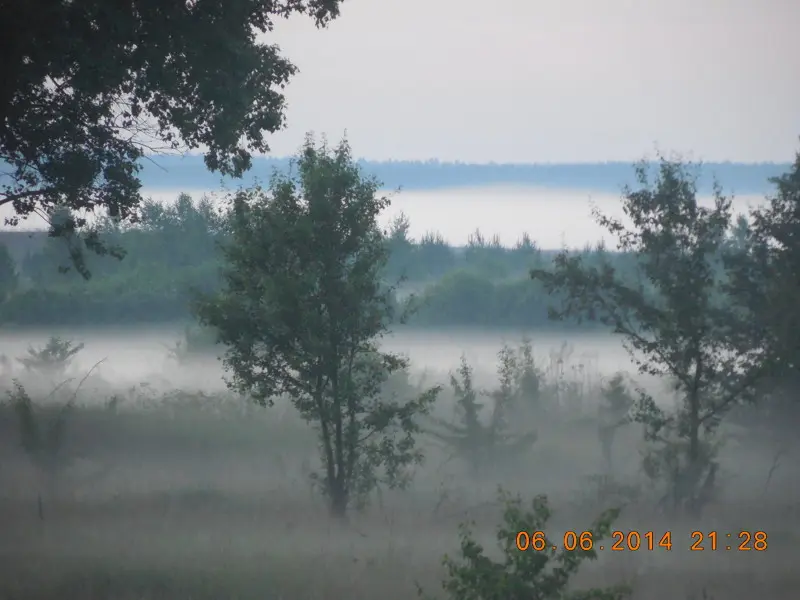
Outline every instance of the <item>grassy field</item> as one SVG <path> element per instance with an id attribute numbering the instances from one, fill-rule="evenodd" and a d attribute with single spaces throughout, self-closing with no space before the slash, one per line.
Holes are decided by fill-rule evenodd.
<path id="1" fill-rule="evenodd" d="M 307 477 L 316 466 L 314 433 L 285 406 L 261 409 L 239 404 L 238 399 L 174 394 L 147 403 L 133 393 L 114 410 L 106 409 L 97 397 L 68 416 L 63 454 L 75 458 L 55 486 L 42 479 L 20 448 L 18 425 L 8 405 L 0 409 L 0 598 L 17 599 L 162 600 L 242 598 L 287 600 L 358 599 L 406 600 L 417 597 L 416 584 L 437 595 L 444 575 L 441 557 L 458 549 L 458 523 L 474 519 L 477 536 L 490 547 L 501 515 L 496 493 L 498 484 L 525 497 L 547 493 L 555 510 L 550 535 L 560 541 L 565 530 L 583 531 L 605 506 L 626 505 L 615 529 L 673 533 L 673 550 L 606 551 L 579 574 L 575 587 L 629 582 L 636 598 L 651 600 L 710 597 L 716 599 L 797 598 L 800 587 L 800 480 L 795 448 L 768 436 L 750 434 L 728 445 L 723 457 L 722 494 L 700 520 L 671 519 L 657 513 L 645 483 L 637 473 L 639 432 L 626 430 L 617 442 L 615 479 L 603 479 L 595 425 L 588 420 L 567 415 L 535 424 L 541 435 L 528 454 L 479 478 L 468 477 L 463 466 L 432 446 L 409 491 L 383 493 L 364 514 L 354 514 L 348 524 L 332 523 Z M 765 552 L 725 550 L 724 533 L 767 531 L 769 547 Z M 692 530 L 719 532 L 718 551 L 690 552 Z M 777 469 L 768 477 L 778 445 L 785 449 Z"/>

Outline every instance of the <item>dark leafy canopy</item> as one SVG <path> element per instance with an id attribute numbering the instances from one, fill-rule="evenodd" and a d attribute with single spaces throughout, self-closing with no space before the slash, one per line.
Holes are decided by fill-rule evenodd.
<path id="1" fill-rule="evenodd" d="M 393 315 L 392 289 L 380 287 L 380 272 L 389 255 L 374 219 L 390 202 L 385 198 L 375 198 L 377 182 L 361 179 L 356 167 L 350 164 L 349 149 L 344 143 L 331 158 L 309 143 L 297 165 L 299 181 L 283 175 L 275 175 L 269 193 L 259 187 L 234 194 L 229 239 L 224 245 L 223 290 L 214 303 L 201 302 L 199 316 L 220 330 L 220 341 L 232 348 L 227 359 L 238 381 L 263 402 L 279 394 L 301 395 L 311 390 L 307 382 L 314 379 L 312 371 L 321 366 L 308 361 L 323 347 L 336 354 L 358 349 L 383 331 L 384 323 Z"/>
<path id="2" fill-rule="evenodd" d="M 223 287 L 219 293 L 198 303 L 199 320 L 219 331 L 219 340 L 226 346 L 225 365 L 233 376 L 229 385 L 267 405 L 278 395 L 287 395 L 304 418 L 318 426 L 324 471 L 323 484 L 333 514 L 342 517 L 351 499 L 360 500 L 381 481 L 392 487 L 406 482 L 404 466 L 422 460 L 413 440 L 418 428 L 412 417 L 427 410 L 439 390 L 433 389 L 410 401 L 386 396 L 384 388 L 390 374 L 404 370 L 408 362 L 401 356 L 380 352 L 377 343 L 394 314 L 393 290 L 381 281 L 388 254 L 384 236 L 377 224 L 377 217 L 390 201 L 377 195 L 378 182 L 362 177 L 345 141 L 333 151 L 308 141 L 298 161 L 296 176 L 275 175 L 268 193 L 259 188 L 234 194 L 229 235 L 224 247 Z"/>
<path id="3" fill-rule="evenodd" d="M 119 3 L 103 0 L 34 0 L 0 3 L 0 52 L 4 58 L 0 87 L 0 205 L 14 206 L 13 224 L 35 213 L 47 219 L 54 207 L 67 207 L 81 215 L 102 208 L 122 220 L 134 219 L 141 199 L 137 165 L 146 150 L 179 150 L 204 148 L 207 168 L 237 177 L 250 167 L 251 153 L 269 150 L 263 133 L 276 131 L 283 125 L 284 99 L 280 92 L 295 70 L 274 45 L 260 43 L 255 36 L 272 30 L 274 18 L 297 13 L 309 13 L 320 27 L 338 15 L 340 0 L 133 0 Z M 80 215 L 60 225 L 54 234 L 68 233 L 87 223 Z M 87 238 L 87 246 L 103 250 L 97 236 Z"/>

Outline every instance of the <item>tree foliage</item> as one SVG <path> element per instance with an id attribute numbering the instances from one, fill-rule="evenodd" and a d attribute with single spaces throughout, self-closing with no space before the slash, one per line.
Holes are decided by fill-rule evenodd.
<path id="1" fill-rule="evenodd" d="M 27 392 L 19 381 L 13 380 L 14 389 L 6 392 L 17 415 L 20 435 L 20 445 L 39 470 L 53 478 L 67 465 L 69 458 L 62 451 L 64 440 L 66 424 L 69 415 L 74 408 L 74 398 L 70 398 L 63 406 L 58 407 L 51 422 L 43 422 L 36 414 L 36 408 Z"/>
<path id="2" fill-rule="evenodd" d="M 580 256 L 565 251 L 555 259 L 553 271 L 534 270 L 531 276 L 543 282 L 545 289 L 564 293 L 565 302 L 550 311 L 553 318 L 597 319 L 618 334 L 641 374 L 670 377 L 683 403 L 676 413 L 665 413 L 648 394 L 640 393 L 637 418 L 645 423 L 655 454 L 649 457 L 651 466 L 662 463 L 666 456 L 680 455 L 680 461 L 670 460 L 674 473 L 672 491 L 683 489 L 680 501 L 696 505 L 694 494 L 713 480 L 716 469 L 707 450 L 710 443 L 703 435 L 712 432 L 729 407 L 746 398 L 763 372 L 762 349 L 750 343 L 751 324 L 725 289 L 730 276 L 721 262 L 725 240 L 731 224 L 730 201 L 717 188 L 711 207 L 701 206 L 697 199 L 695 180 L 688 164 L 662 159 L 656 178 L 651 182 L 644 164 L 638 168 L 639 188 L 624 190 L 623 209 L 632 226 L 594 211 L 598 222 L 617 238 L 620 249 L 637 257 L 635 278 L 622 278 L 609 263 L 587 267 Z M 686 440 L 685 449 L 676 452 L 677 440 Z"/>
<path id="3" fill-rule="evenodd" d="M 267 405 L 277 396 L 287 394 L 301 415 L 318 428 L 323 472 L 320 479 L 334 515 L 342 517 L 351 501 L 361 501 L 379 483 L 397 487 L 407 482 L 407 466 L 423 459 L 415 447 L 416 415 L 426 412 L 439 391 L 436 387 L 411 400 L 388 395 L 384 385 L 389 377 L 408 366 L 405 357 L 379 351 L 377 343 L 396 314 L 391 289 L 381 279 L 388 252 L 376 220 L 389 201 L 377 196 L 378 182 L 362 177 L 345 141 L 332 150 L 309 139 L 298 159 L 296 176 L 275 175 L 268 191 L 257 188 L 233 194 L 228 241 L 224 246 L 223 286 L 220 293 L 197 303 L 201 323 L 214 327 L 226 348 L 225 365 L 232 375 L 229 385 Z"/>
<path id="4" fill-rule="evenodd" d="M 752 210 L 750 216 L 751 224 L 742 223 L 739 228 L 738 242 L 727 256 L 731 272 L 731 291 L 749 311 L 752 323 L 753 345 L 764 345 L 775 375 L 800 375 L 800 315 L 797 308 L 800 304 L 800 152 L 791 169 L 781 176 L 771 179 L 775 187 L 775 193 L 768 197 L 766 205 Z"/>
<path id="5" fill-rule="evenodd" d="M 210 292 L 219 288 L 217 243 L 225 240 L 226 216 L 218 213 L 213 196 L 192 199 L 183 193 L 165 205 L 146 199 L 142 204 L 137 224 L 122 224 L 110 219 L 101 219 L 96 228 L 102 242 L 123 249 L 127 258 L 122 262 L 88 253 L 84 259 L 93 276 L 87 283 L 75 272 L 57 273 L 58 268 L 71 265 L 70 251 L 64 240 L 16 231 L 0 232 L 0 239 L 17 259 L 18 284 L 0 310 L 3 320 L 20 325 L 92 325 L 174 321 L 190 319 L 189 302 L 192 288 Z M 558 327 L 598 328 L 598 323 L 548 323 L 548 305 L 561 303 L 562 295 L 549 293 L 527 275 L 531 267 L 549 269 L 557 252 L 540 250 L 524 233 L 516 245 L 499 251 L 484 240 L 492 237 L 482 234 L 484 249 L 475 240 L 469 254 L 432 232 L 415 239 L 410 236 L 408 220 L 399 215 L 386 237 L 390 257 L 382 277 L 392 280 L 408 276 L 398 290 L 398 299 L 413 291 L 421 302 L 410 322 L 423 326 L 494 326 L 539 329 Z M 765 318 L 790 318 L 792 313 L 773 304 L 775 311 L 763 306 L 767 267 L 761 268 L 754 253 L 749 255 L 738 282 L 737 303 L 748 307 L 754 337 L 767 329 Z M 608 263 L 623 280 L 635 280 L 639 271 L 637 255 L 598 244 L 580 250 L 583 265 L 601 267 Z M 746 216 L 740 215 L 725 239 L 722 252 L 731 256 L 754 243 Z M 719 262 L 713 268 L 716 278 L 731 280 L 734 269 Z M 730 292 L 722 286 L 710 290 L 718 301 Z M 768 328 L 776 333 L 790 330 L 775 323 Z M 791 258 L 788 254 L 783 272 L 791 273 Z M 785 289 L 774 278 L 770 279 L 775 290 Z M 797 338 L 786 335 L 782 339 L 787 343 Z"/>
<path id="6" fill-rule="evenodd" d="M 626 385 L 625 376 L 622 372 L 615 372 L 602 386 L 600 391 L 601 403 L 598 409 L 598 431 L 602 454 L 610 471 L 613 466 L 613 445 L 618 429 L 628 423 L 628 415 L 637 400 Z"/>
<path id="7" fill-rule="evenodd" d="M 84 348 L 84 343 L 75 343 L 71 340 L 57 337 L 50 337 L 44 346 L 37 348 L 30 346 L 27 351 L 27 355 L 17 358 L 18 362 L 24 367 L 25 371 L 49 378 L 56 377 L 63 377 L 74 359 Z"/>
<path id="8" fill-rule="evenodd" d="M 0 88 L 0 163 L 9 170 L 0 176 L 0 204 L 14 207 L 13 225 L 35 213 L 48 220 L 57 208 L 70 209 L 70 219 L 52 226 L 54 235 L 69 235 L 86 225 L 85 213 L 104 209 L 113 219 L 134 220 L 141 200 L 138 173 L 145 151 L 204 150 L 207 169 L 238 177 L 251 166 L 251 153 L 269 150 L 264 134 L 275 132 L 283 125 L 285 103 L 281 91 L 296 68 L 279 53 L 279 48 L 258 38 L 272 30 L 274 20 L 295 13 L 309 13 L 320 27 L 338 15 L 340 0 L 178 0 L 111 3 L 99 0 L 4 2 L 0 14 L 0 44 L 4 68 Z M 101 252 L 109 250 L 92 231 L 81 239 L 88 247 Z M 88 272 L 77 254 L 76 267 L 87 277 Z"/>
<path id="9" fill-rule="evenodd" d="M 445 556 L 443 562 L 448 575 L 442 586 L 447 598 L 455 600 L 620 600 L 630 597 L 631 589 L 625 585 L 585 590 L 570 590 L 568 586 L 582 564 L 596 559 L 599 542 L 611 534 L 611 525 L 620 513 L 617 509 L 606 510 L 583 534 L 583 546 L 569 551 L 563 547 L 557 553 L 550 550 L 555 544 L 543 536 L 544 549 L 539 550 L 531 547 L 521 551 L 519 544 L 519 532 L 526 533 L 529 547 L 531 538 L 542 536 L 552 513 L 546 496 L 537 496 L 532 502 L 530 508 L 524 507 L 520 498 L 501 491 L 500 498 L 504 505 L 503 521 L 496 534 L 502 555 L 500 560 L 495 560 L 486 554 L 484 547 L 474 538 L 468 526 L 462 525 L 461 531 L 460 556 L 456 558 Z"/>
<path id="10" fill-rule="evenodd" d="M 121 263 L 109 257 L 87 254 L 84 258 L 93 278 L 86 282 L 76 271 L 63 269 L 71 264 L 70 251 L 63 239 L 31 236 L 18 231 L 0 232 L 12 253 L 21 257 L 17 266 L 20 283 L 0 311 L 4 320 L 20 325 L 90 325 L 176 321 L 190 318 L 189 302 L 192 288 L 210 292 L 220 289 L 218 243 L 225 243 L 228 214 L 220 214 L 214 195 L 192 199 L 186 194 L 179 194 L 175 200 L 162 204 L 149 199 L 142 202 L 139 222 L 131 226 L 102 218 L 96 228 L 102 242 L 125 250 L 126 258 Z M 398 289 L 398 300 L 415 291 L 421 301 L 412 322 L 422 325 L 492 325 L 547 328 L 547 305 L 550 300 L 538 284 L 527 277 L 527 269 L 536 264 L 546 264 L 553 258 L 526 245 L 524 235 L 518 247 L 505 249 L 500 270 L 508 275 L 501 280 L 488 259 L 468 263 L 460 250 L 433 233 L 419 241 L 392 234 L 391 228 L 385 239 L 390 256 L 381 277 L 392 282 L 408 276 Z M 605 252 L 609 260 L 625 270 L 629 257 Z M 586 248 L 587 261 L 597 261 L 598 249 Z M 473 249 L 473 256 L 485 250 Z"/>
<path id="11" fill-rule="evenodd" d="M 18 271 L 14 260 L 5 244 L 0 243 L 0 303 L 4 302 L 10 294 L 17 290 L 18 283 Z"/>
<path id="12" fill-rule="evenodd" d="M 490 391 L 476 390 L 473 380 L 473 370 L 463 354 L 458 370 L 450 375 L 450 384 L 455 397 L 454 423 L 438 418 L 433 419 L 434 426 L 427 432 L 439 441 L 444 443 L 457 455 L 467 463 L 473 475 L 483 474 L 487 468 L 494 467 L 527 451 L 537 441 L 537 433 L 533 431 L 516 432 L 511 428 L 510 417 L 522 400 L 531 400 L 530 377 L 532 373 L 523 361 L 526 349 L 530 358 L 530 344 L 525 342 L 519 350 L 506 345 L 499 351 L 497 371 L 499 387 Z M 484 404 L 478 400 L 481 396 L 487 398 L 490 404 L 488 417 L 484 417 Z"/>

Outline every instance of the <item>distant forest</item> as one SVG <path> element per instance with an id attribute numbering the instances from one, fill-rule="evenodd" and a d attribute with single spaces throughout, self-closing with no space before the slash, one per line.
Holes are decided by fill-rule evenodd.
<path id="1" fill-rule="evenodd" d="M 472 164 L 456 162 L 422 161 L 362 161 L 360 165 L 365 173 L 375 176 L 388 189 L 428 189 L 496 185 L 528 185 L 616 192 L 625 184 L 633 184 L 634 174 L 631 163 L 621 162 L 566 164 Z M 179 190 L 217 189 L 221 183 L 230 187 L 241 185 L 250 186 L 256 179 L 267 183 L 274 169 L 285 171 L 289 166 L 289 158 L 255 158 L 251 170 L 240 180 L 222 178 L 208 171 L 201 157 L 191 155 L 186 157 L 159 156 L 143 162 L 140 175 L 143 187 Z M 768 180 L 787 171 L 792 166 L 788 163 L 703 163 L 698 182 L 698 192 L 710 193 L 715 178 L 724 184 L 725 189 L 736 194 L 762 194 L 770 189 Z"/>
<path id="2" fill-rule="evenodd" d="M 144 203 L 142 223 L 122 229 L 109 220 L 100 221 L 100 237 L 126 251 L 123 261 L 86 252 L 92 278 L 87 282 L 70 267 L 69 243 L 63 238 L 49 238 L 46 232 L 13 230 L 0 232 L 0 271 L 13 272 L 0 278 L 4 301 L 0 305 L 0 322 L 4 326 L 113 325 L 180 321 L 190 318 L 189 304 L 196 291 L 212 291 L 218 284 L 218 243 L 224 236 L 224 222 L 210 200 L 176 193 L 174 201 L 163 204 L 150 200 Z M 510 249 L 476 231 L 466 247 L 454 247 L 435 232 L 413 241 L 409 236 L 409 223 L 403 217 L 395 221 L 385 239 L 392 254 L 384 276 L 388 286 L 401 278 L 405 279 L 395 294 L 399 302 L 413 292 L 419 308 L 409 324 L 453 326 L 510 326 L 538 329 L 552 326 L 546 311 L 557 299 L 547 295 L 528 276 L 529 268 L 548 265 L 556 252 L 538 249 L 536 242 L 525 235 Z M 437 162 L 361 162 L 362 171 L 375 176 L 389 188 L 433 189 L 439 187 L 502 184 L 521 184 L 619 191 L 626 182 L 632 182 L 634 170 L 626 163 L 530 165 L 441 163 Z M 218 190 L 222 180 L 207 171 L 201 157 L 161 157 L 154 164 L 146 160 L 141 178 L 146 189 Z M 701 168 L 698 190 L 710 189 L 715 178 L 736 193 L 765 193 L 772 188 L 769 179 L 787 171 L 791 165 L 766 164 L 707 163 Z M 259 158 L 243 180 L 226 183 L 229 188 L 259 180 L 266 183 L 273 169 L 287 170 L 290 159 Z M 583 249 L 586 261 L 611 260 L 621 272 L 633 267 L 633 258 L 598 247 Z"/>
<path id="3" fill-rule="evenodd" d="M 68 325 L 91 326 L 183 321 L 190 319 L 190 303 L 196 291 L 213 291 L 218 284 L 219 255 L 216 244 L 225 238 L 225 220 L 209 199 L 180 194 L 175 200 L 164 205 L 151 200 L 144 203 L 142 223 L 122 229 L 109 219 L 100 222 L 100 236 L 109 243 L 121 247 L 127 254 L 123 260 L 87 252 L 86 260 L 93 277 L 87 282 L 73 269 L 66 269 L 71 264 L 67 240 L 48 237 L 45 232 L 0 232 L 0 250 L 6 257 L 0 264 L 14 264 L 13 287 L 9 283 L 8 268 L 1 268 L 4 300 L 0 306 L 0 321 L 4 327 L 59 326 Z M 387 286 L 405 277 L 396 294 L 397 301 L 404 301 L 413 291 L 418 310 L 409 325 L 516 327 L 539 329 L 551 327 L 546 309 L 559 299 L 545 293 L 528 275 L 531 267 L 547 267 L 557 251 L 541 251 L 530 237 L 523 235 L 514 247 L 504 247 L 476 231 L 465 247 L 452 247 L 439 234 L 431 233 L 416 241 L 409 238 L 409 222 L 401 215 L 391 225 L 385 238 L 391 254 L 384 276 Z M 586 262 L 609 260 L 623 273 L 632 269 L 636 258 L 597 247 L 588 247 L 583 251 Z M 737 230 L 731 231 L 731 243 L 737 243 Z"/>

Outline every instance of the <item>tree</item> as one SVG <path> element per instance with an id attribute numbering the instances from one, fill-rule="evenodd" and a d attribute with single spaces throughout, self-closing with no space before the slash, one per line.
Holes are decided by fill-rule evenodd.
<path id="1" fill-rule="evenodd" d="M 466 462 L 472 475 L 482 474 L 486 470 L 523 454 L 537 441 L 536 431 L 512 433 L 509 421 L 510 409 L 518 408 L 523 391 L 524 365 L 520 363 L 528 343 L 524 343 L 518 351 L 505 344 L 498 353 L 497 371 L 499 387 L 491 391 L 479 391 L 473 385 L 473 370 L 463 355 L 456 374 L 450 373 L 450 382 L 455 398 L 454 423 L 438 418 L 431 419 L 436 426 L 427 431 L 432 437 L 450 447 L 454 454 Z M 479 401 L 479 396 L 487 397 L 490 402 L 489 421 L 485 424 L 481 417 L 485 405 Z"/>
<path id="2" fill-rule="evenodd" d="M 740 415 L 750 425 L 757 423 L 768 426 L 774 436 L 781 437 L 781 433 L 793 436 L 796 426 L 799 408 L 795 392 L 800 381 L 800 321 L 797 308 L 800 300 L 800 152 L 790 170 L 781 176 L 770 180 L 775 186 L 775 193 L 768 197 L 766 205 L 752 209 L 749 222 L 743 220 L 725 257 L 732 274 L 729 285 L 730 290 L 748 316 L 751 324 L 749 345 L 763 350 L 769 376 L 760 383 L 759 395 L 762 399 L 755 411 L 745 411 Z"/>
<path id="3" fill-rule="evenodd" d="M 751 225 L 745 230 L 745 223 L 740 224 L 735 249 L 727 255 L 731 273 L 731 291 L 748 310 L 753 326 L 753 347 L 764 345 L 776 375 L 799 375 L 800 371 L 800 318 L 797 308 L 800 303 L 800 151 L 790 171 L 779 177 L 771 179 L 776 188 L 776 193 L 768 198 L 768 205 L 751 210 Z"/>
<path id="4" fill-rule="evenodd" d="M 611 472 L 613 465 L 613 445 L 618 429 L 628 423 L 628 413 L 635 403 L 635 398 L 630 392 L 626 384 L 624 373 L 616 372 L 609 380 L 602 385 L 600 391 L 601 403 L 598 409 L 598 432 L 601 449 L 607 468 Z"/>
<path id="5" fill-rule="evenodd" d="M 7 172 L 0 174 L 0 205 L 12 205 L 15 215 L 8 220 L 14 225 L 34 213 L 48 220 L 53 208 L 64 206 L 74 212 L 69 220 L 52 229 L 56 235 L 71 233 L 87 225 L 86 213 L 105 209 L 110 216 L 124 220 L 135 219 L 141 196 L 137 174 L 145 151 L 173 151 L 203 148 L 208 169 L 239 177 L 251 166 L 251 152 L 266 152 L 269 148 L 263 134 L 275 132 L 283 126 L 285 104 L 281 91 L 296 68 L 280 55 L 278 46 L 262 43 L 257 36 L 271 32 L 274 19 L 296 13 L 311 14 L 319 27 L 338 16 L 340 0 L 176 0 L 112 3 L 96 0 L 36 2 L 5 2 L 0 5 L 0 48 L 3 58 L 3 76 L 0 80 L 0 161 Z M 103 253 L 110 251 L 91 230 L 83 240 L 88 248 Z M 79 254 L 76 268 L 89 277 Z"/>
<path id="6" fill-rule="evenodd" d="M 4 302 L 10 294 L 14 292 L 18 284 L 18 276 L 16 264 L 7 247 L 5 244 L 0 243 L 0 303 Z"/>
<path id="7" fill-rule="evenodd" d="M 393 274 L 398 274 L 402 277 L 406 278 L 410 275 L 407 271 L 409 266 L 413 265 L 413 256 L 415 248 L 414 242 L 410 236 L 410 221 L 405 213 L 401 212 L 393 218 L 390 224 L 386 242 L 389 249 L 389 260 L 387 266 L 388 273 Z"/>
<path id="8" fill-rule="evenodd" d="M 565 251 L 555 257 L 553 271 L 534 270 L 531 277 L 541 280 L 547 292 L 563 294 L 564 305 L 550 309 L 551 318 L 597 319 L 618 334 L 641 374 L 670 377 L 682 402 L 675 413 L 664 412 L 649 395 L 639 392 L 636 418 L 645 424 L 647 437 L 653 444 L 651 454 L 646 457 L 645 467 L 653 477 L 667 477 L 670 485 L 668 496 L 674 503 L 694 511 L 699 510 L 716 474 L 711 435 L 728 408 L 749 396 L 762 373 L 760 353 L 744 343 L 747 320 L 726 291 L 727 271 L 719 265 L 722 246 L 731 221 L 730 202 L 716 187 L 711 208 L 699 206 L 696 195 L 696 179 L 687 165 L 661 158 L 656 178 L 652 183 L 645 163 L 636 168 L 639 189 L 625 188 L 622 207 L 633 227 L 594 211 L 597 221 L 617 238 L 620 249 L 636 256 L 635 277 L 622 277 L 608 262 L 586 266 L 581 256 Z"/>
<path id="9" fill-rule="evenodd" d="M 47 421 L 37 415 L 36 409 L 29 395 L 19 381 L 14 380 L 14 390 L 6 392 L 16 413 L 21 440 L 21 446 L 33 463 L 41 476 L 42 484 L 46 487 L 51 500 L 55 497 L 59 475 L 68 467 L 72 457 L 63 452 L 66 424 L 69 416 L 74 408 L 74 398 L 70 398 L 64 405 L 57 408 L 54 417 Z M 41 488 L 37 495 L 38 514 L 40 519 L 44 519 L 44 509 Z"/>
<path id="10" fill-rule="evenodd" d="M 746 215 L 739 214 L 729 232 L 724 249 L 726 253 L 734 255 L 738 253 L 747 251 L 750 238 L 750 224 Z"/>
<path id="11" fill-rule="evenodd" d="M 196 307 L 201 323 L 214 327 L 226 350 L 224 362 L 232 376 L 228 385 L 264 404 L 272 404 L 275 397 L 286 393 L 302 416 L 318 428 L 324 473 L 320 478 L 332 515 L 342 518 L 351 502 L 362 503 L 377 485 L 402 486 L 408 481 L 408 466 L 423 460 L 415 445 L 416 416 L 428 411 L 439 390 L 433 387 L 412 400 L 400 399 L 386 392 L 387 377 L 407 367 L 406 358 L 378 350 L 378 342 L 396 314 L 392 288 L 385 287 L 380 279 L 388 257 L 385 239 L 375 220 L 390 200 L 375 196 L 380 185 L 373 179 L 363 178 L 345 141 L 331 151 L 325 144 L 318 148 L 309 137 L 296 163 L 296 176 L 275 174 L 267 192 L 258 187 L 233 194 L 229 238 L 223 247 L 222 289 L 217 296 L 201 298 Z"/>
<path id="12" fill-rule="evenodd" d="M 454 268 L 457 261 L 453 249 L 439 232 L 428 231 L 422 236 L 416 249 L 417 259 L 422 267 L 423 276 L 440 277 Z"/>
<path id="13" fill-rule="evenodd" d="M 55 337 L 50 337 L 44 346 L 36 348 L 29 345 L 26 356 L 18 357 L 17 361 L 23 366 L 26 372 L 32 373 L 39 377 L 45 377 L 49 378 L 56 377 L 60 378 L 64 376 L 77 354 L 85 348 L 83 343 L 75 344 L 72 340 Z"/>
<path id="14" fill-rule="evenodd" d="M 57 384 L 46 397 L 51 401 L 66 393 L 66 401 L 59 405 L 43 406 L 36 406 L 23 385 L 16 378 L 12 381 L 14 389 L 5 391 L 17 416 L 21 446 L 39 473 L 41 486 L 37 495 L 38 514 L 40 519 L 44 519 L 42 488 L 46 488 L 51 501 L 55 500 L 60 481 L 67 470 L 79 458 L 86 459 L 82 452 L 77 453 L 66 444 L 67 422 L 75 407 L 77 396 L 83 384 L 103 361 L 99 361 L 91 368 L 80 381 L 74 391 L 70 392 L 66 387 L 70 380 L 65 380 Z M 71 342 L 60 343 L 56 338 L 51 338 L 61 350 L 62 362 L 69 362 L 82 347 L 71 347 Z M 104 477 L 110 471 L 111 465 L 107 462 L 89 475 L 82 478 L 84 483 Z M 45 361 L 47 366 L 52 366 L 56 361 L 51 358 L 52 353 L 42 349 L 39 354 L 50 357 Z M 109 411 L 115 410 L 117 402 L 112 398 L 106 406 Z M 48 371 L 52 373 L 52 369 L 42 369 L 43 373 Z M 47 348 L 54 346 L 50 342 Z"/>

